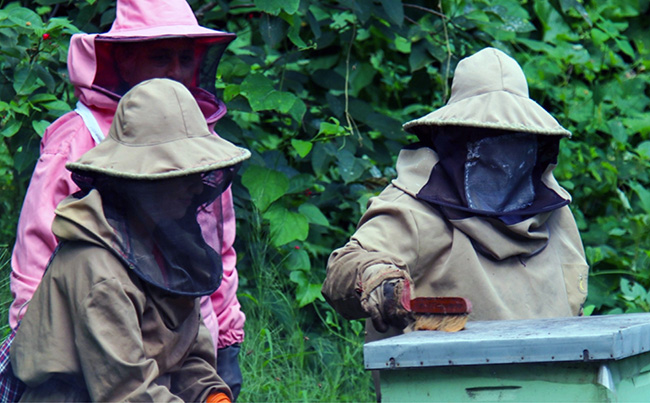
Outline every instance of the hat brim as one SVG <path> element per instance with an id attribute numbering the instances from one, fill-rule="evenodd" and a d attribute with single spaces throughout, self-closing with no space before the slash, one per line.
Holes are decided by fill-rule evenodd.
<path id="1" fill-rule="evenodd" d="M 141 180 L 151 180 L 166 179 L 206 172 L 235 165 L 249 158 L 251 153 L 246 149 L 238 147 L 227 141 L 215 135 L 210 134 L 199 137 L 190 137 L 162 143 L 147 147 L 147 151 L 143 153 L 143 148 L 138 146 L 132 146 L 116 141 L 113 137 L 108 137 L 101 143 L 84 154 L 78 161 L 66 164 L 66 168 L 73 172 L 103 175 L 128 179 Z M 115 169 L 116 161 L 120 161 L 119 170 Z"/>
<path id="2" fill-rule="evenodd" d="M 110 42 L 121 41 L 141 41 L 165 39 L 178 38 L 188 38 L 200 40 L 206 43 L 228 43 L 237 38 L 235 34 L 192 25 L 173 25 L 171 26 L 163 26 L 151 27 L 127 30 L 121 30 L 118 32 L 109 32 L 96 35 L 96 40 Z"/>
<path id="3" fill-rule="evenodd" d="M 445 106 L 420 118 L 408 122 L 403 125 L 404 130 L 417 135 L 424 127 L 446 126 L 459 126 L 506 130 L 544 135 L 571 137 L 571 132 L 562 127 L 553 116 L 533 100 L 504 91 L 492 91 L 460 100 Z"/>

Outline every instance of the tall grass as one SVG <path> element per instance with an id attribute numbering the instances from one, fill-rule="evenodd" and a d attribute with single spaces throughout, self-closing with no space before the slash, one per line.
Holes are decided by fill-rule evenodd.
<path id="1" fill-rule="evenodd" d="M 370 373 L 363 369 L 363 322 L 341 320 L 329 306 L 318 301 L 300 309 L 293 295 L 293 287 L 286 270 L 278 265 L 274 250 L 264 238 L 257 214 L 252 214 L 238 232 L 245 256 L 238 266 L 243 283 L 240 287 L 240 301 L 247 318 L 245 327 L 246 337 L 242 347 L 240 361 L 245 382 L 238 401 L 245 402 L 371 402 L 376 401 Z"/>
<path id="2" fill-rule="evenodd" d="M 363 370 L 362 343 L 362 336 L 356 336 L 346 339 L 340 334 L 318 333 L 293 310 L 291 301 L 276 290 L 272 290 L 264 301 L 247 301 L 243 306 L 248 318 L 246 324 L 246 338 L 242 347 L 240 361 L 244 378 L 244 384 L 239 400 L 243 402 L 369 402 L 374 401 L 374 394 L 371 388 L 370 374 Z M 353 333 L 348 326 L 346 332 Z"/>
<path id="3" fill-rule="evenodd" d="M 11 250 L 9 246 L 0 244 L 0 340 L 2 340 L 10 331 L 8 323 L 8 310 L 12 300 L 9 284 L 9 275 L 11 270 L 10 266 Z"/>

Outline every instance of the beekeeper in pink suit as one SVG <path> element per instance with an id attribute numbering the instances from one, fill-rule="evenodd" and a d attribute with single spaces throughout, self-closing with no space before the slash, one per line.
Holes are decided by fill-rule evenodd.
<path id="1" fill-rule="evenodd" d="M 41 153 L 30 182 L 19 219 L 16 242 L 12 257 L 11 290 L 14 297 L 9 314 L 10 327 L 16 328 L 41 279 L 57 241 L 51 231 L 55 208 L 62 199 L 79 190 L 64 165 L 74 161 L 101 141 L 108 132 L 121 95 L 136 84 L 151 78 L 169 78 L 183 83 L 194 95 L 212 132 L 216 123 L 226 112 L 225 104 L 205 89 L 213 90 L 217 64 L 225 47 L 235 38 L 234 34 L 201 27 L 186 0 L 118 0 L 116 18 L 110 30 L 102 34 L 76 34 L 71 39 L 68 57 L 68 72 L 79 101 L 75 110 L 60 117 L 45 131 L 41 144 Z M 236 229 L 231 189 L 221 195 L 223 209 L 201 223 L 204 232 L 213 234 L 211 241 L 222 245 L 212 245 L 221 251 L 223 262 L 223 280 L 217 292 L 201 300 L 201 311 L 205 325 L 210 330 L 217 352 L 219 375 L 228 383 L 236 398 L 241 386 L 241 373 L 238 362 L 239 343 L 243 342 L 245 317 L 236 296 L 238 281 L 234 243 Z M 216 215 L 223 215 L 223 234 L 217 234 Z"/>

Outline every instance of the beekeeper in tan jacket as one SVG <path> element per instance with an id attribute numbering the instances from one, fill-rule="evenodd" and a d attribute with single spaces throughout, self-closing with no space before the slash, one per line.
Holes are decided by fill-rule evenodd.
<path id="1" fill-rule="evenodd" d="M 213 202 L 229 185 L 239 163 L 249 157 L 250 153 L 212 134 L 194 98 L 182 84 L 168 79 L 153 79 L 135 86 L 120 100 L 114 121 L 106 139 L 75 162 L 67 165 L 81 191 L 66 198 L 57 208 L 52 230 L 60 243 L 19 327 L 11 349 L 11 362 L 15 375 L 27 385 L 22 401 L 48 401 L 229 402 L 233 398 L 230 390 L 217 373 L 212 339 L 200 316 L 199 297 L 212 294 L 222 281 L 221 255 L 205 241 L 199 222 L 209 214 L 219 213 L 221 206 Z"/>
<path id="2" fill-rule="evenodd" d="M 588 268 L 577 226 L 568 205 L 571 200 L 569 193 L 558 184 L 552 173 L 557 161 L 560 139 L 571 135 L 553 117 L 529 97 L 526 78 L 516 61 L 497 49 L 487 48 L 459 62 L 453 80 L 451 97 L 446 106 L 404 125 L 405 130 L 418 136 L 420 143 L 401 150 L 397 162 L 397 178 L 372 200 L 348 243 L 331 254 L 322 291 L 328 302 L 346 318 L 373 318 L 368 324 L 369 339 L 401 333 L 411 320 L 399 300 L 421 297 L 455 296 L 468 298 L 474 307 L 469 320 L 498 320 L 555 317 L 579 315 L 587 294 Z"/>

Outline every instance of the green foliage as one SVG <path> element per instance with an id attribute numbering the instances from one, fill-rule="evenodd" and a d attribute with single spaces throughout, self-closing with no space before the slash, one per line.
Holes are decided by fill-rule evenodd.
<path id="1" fill-rule="evenodd" d="M 281 2 L 259 1 L 253 5 L 236 2 L 209 10 L 205 20 L 226 21 L 225 28 L 239 36 L 221 63 L 219 88 L 230 109 L 230 119 L 217 128 L 224 136 L 244 144 L 254 152 L 254 157 L 245 167 L 242 180 L 257 210 L 241 213 L 247 223 L 251 214 L 261 214 L 262 231 L 268 233 L 280 261 L 291 255 L 293 246 L 300 245 L 313 262 L 291 278 L 297 285 L 294 296 L 302 305 L 319 294 L 304 291 L 322 280 L 327 255 L 346 240 L 365 207 L 366 201 L 394 177 L 393 164 L 399 148 L 413 140 L 401 131 L 400 124 L 443 105 L 449 94 L 450 75 L 459 59 L 485 46 L 495 46 L 513 55 L 520 62 L 528 78 L 531 95 L 575 135 L 564 143 L 556 172 L 561 184 L 573 193 L 573 208 L 583 235 L 595 287 L 606 286 L 609 293 L 624 292 L 618 280 L 622 276 L 637 281 L 640 287 L 650 287 L 648 275 L 650 192 L 647 172 L 650 153 L 648 109 L 648 23 L 642 17 L 648 10 L 648 1 L 587 4 L 569 0 L 556 2 L 446 1 L 434 10 L 424 4 L 395 1 L 360 2 L 356 1 L 322 2 L 303 0 L 298 7 Z M 588 312 L 605 313 L 628 306 L 621 293 L 619 298 L 603 300 L 590 296 Z M 306 204 L 326 220 L 312 221 L 300 208 Z M 233 13 L 247 18 L 225 18 Z"/>
<path id="2" fill-rule="evenodd" d="M 30 9 L 21 7 L 16 3 L 12 3 L 0 10 L 0 178 L 0 214 L 3 218 L 0 222 L 0 233 L 4 239 L 13 239 L 16 220 L 27 184 L 37 157 L 40 138 L 48 125 L 62 114 L 70 110 L 71 93 L 66 84 L 66 70 L 65 65 L 70 34 L 79 31 L 65 18 L 48 18 L 44 21 L 42 16 Z M 37 10 L 43 13 L 47 10 L 41 8 Z"/>
<path id="3" fill-rule="evenodd" d="M 4 338 L 10 331 L 8 320 L 8 312 L 9 306 L 12 300 L 9 285 L 9 276 L 11 271 L 10 262 L 10 250 L 7 245 L 0 244 L 0 338 L 4 339 Z"/>
<path id="4" fill-rule="evenodd" d="M 460 59 L 488 45 L 502 49 L 520 62 L 528 79 L 531 97 L 552 113 L 575 136 L 563 141 L 555 176 L 573 195 L 572 209 L 577 219 L 591 269 L 587 314 L 648 311 L 650 283 L 650 177 L 650 77 L 649 0 L 585 2 L 577 0 L 446 0 L 439 2 L 388 0 L 294 0 L 216 1 L 190 0 L 201 24 L 237 33 L 238 37 L 229 47 L 219 66 L 217 90 L 230 112 L 216 127 L 220 135 L 250 149 L 254 156 L 243 165 L 240 180 L 233 186 L 238 219 L 240 292 L 249 316 L 247 350 L 255 351 L 242 360 L 246 369 L 266 382 L 244 397 L 251 400 L 367 400 L 367 396 L 324 389 L 322 397 L 280 390 L 267 372 L 286 374 L 290 354 L 279 338 L 299 350 L 294 369 L 311 373 L 319 366 L 335 372 L 328 360 L 341 363 L 341 357 L 354 356 L 358 363 L 340 366 L 348 372 L 360 367 L 359 351 L 343 351 L 344 346 L 358 350 L 358 344 L 344 342 L 330 346 L 333 356 L 321 357 L 328 335 L 340 340 L 360 337 L 353 324 L 341 320 L 322 299 L 319 288 L 325 274 L 326 259 L 332 250 L 344 244 L 364 211 L 366 202 L 395 177 L 394 162 L 401 147 L 415 140 L 401 130 L 401 124 L 443 106 L 449 96 L 452 72 Z M 1 77 L 0 170 L 0 243 L 12 244 L 13 228 L 26 182 L 38 152 L 38 139 L 46 125 L 74 104 L 64 66 L 68 35 L 78 28 L 87 32 L 107 31 L 115 15 L 113 0 L 36 0 L 27 10 L 12 2 L 0 10 Z"/>
<path id="5" fill-rule="evenodd" d="M 310 270 L 308 254 L 301 248 L 291 250 L 285 261 L 278 267 L 271 261 L 269 253 L 261 253 L 257 242 L 250 242 L 244 253 L 251 258 L 246 267 L 248 277 L 259 281 L 255 287 L 248 285 L 240 288 L 239 298 L 246 316 L 246 337 L 242 346 L 240 361 L 246 384 L 240 396 L 240 401 L 321 401 L 326 402 L 341 401 L 370 402 L 375 400 L 372 390 L 370 373 L 365 371 L 362 366 L 363 324 L 358 321 L 344 321 L 328 309 L 314 304 L 296 303 L 295 298 L 302 299 L 304 291 L 298 283 L 296 298 L 292 286 L 286 280 L 287 274 L 292 280 Z M 255 231 L 252 237 L 261 244 L 270 245 L 259 230 L 259 222 L 251 226 Z M 320 284 L 315 284 L 317 292 L 320 296 Z"/>

